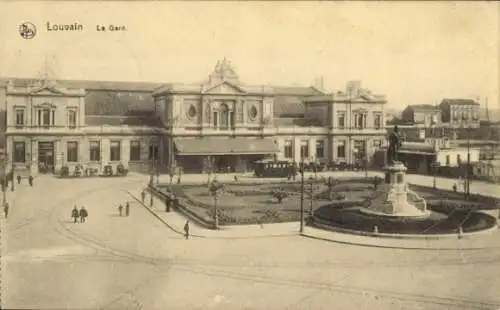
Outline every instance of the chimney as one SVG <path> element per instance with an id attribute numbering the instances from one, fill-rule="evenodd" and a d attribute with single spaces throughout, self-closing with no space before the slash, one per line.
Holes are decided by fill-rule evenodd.
<path id="1" fill-rule="evenodd" d="M 314 87 L 319 90 L 323 91 L 324 89 L 324 80 L 323 76 L 319 77 L 316 77 L 315 80 Z"/>
<path id="2" fill-rule="evenodd" d="M 357 81 L 348 81 L 347 84 L 346 88 L 346 92 L 349 97 L 356 97 L 359 95 L 359 91 L 361 87 L 361 82 L 356 80 Z"/>

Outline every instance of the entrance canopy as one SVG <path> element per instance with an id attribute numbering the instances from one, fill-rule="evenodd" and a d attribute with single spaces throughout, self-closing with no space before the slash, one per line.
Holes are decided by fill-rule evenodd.
<path id="1" fill-rule="evenodd" d="M 270 154 L 278 152 L 278 148 L 272 139 L 257 139 L 235 138 L 220 139 L 212 138 L 205 138 L 201 139 L 174 139 L 176 150 L 178 155 L 245 155 Z"/>

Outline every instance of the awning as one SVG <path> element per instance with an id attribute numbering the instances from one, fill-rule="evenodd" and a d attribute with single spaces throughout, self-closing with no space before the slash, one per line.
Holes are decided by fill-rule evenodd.
<path id="1" fill-rule="evenodd" d="M 271 154 L 278 152 L 278 148 L 272 139 L 256 139 L 234 138 L 226 138 L 222 139 L 210 138 L 205 138 L 201 139 L 174 139 L 177 155 L 228 155 L 235 154 L 233 155 Z"/>

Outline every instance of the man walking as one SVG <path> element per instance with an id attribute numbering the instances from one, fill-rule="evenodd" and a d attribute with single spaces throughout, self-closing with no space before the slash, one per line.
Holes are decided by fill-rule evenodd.
<path id="1" fill-rule="evenodd" d="M 123 206 L 121 204 L 118 206 L 119 216 L 121 217 L 122 216 Z"/>
<path id="2" fill-rule="evenodd" d="M 33 187 L 33 177 L 31 174 L 28 179 L 29 183 L 30 186 Z"/>
<path id="3" fill-rule="evenodd" d="M 144 190 L 142 190 L 141 195 L 142 202 L 144 205 L 145 199 L 146 194 Z"/>
<path id="4" fill-rule="evenodd" d="M 88 213 L 84 206 L 82 206 L 79 213 L 80 217 L 80 223 L 85 223 L 86 218 L 88 215 Z"/>
<path id="5" fill-rule="evenodd" d="M 4 206 L 4 210 L 5 218 L 7 219 L 8 216 L 9 206 L 8 202 L 5 202 Z"/>
<path id="6" fill-rule="evenodd" d="M 189 238 L 189 228 L 190 230 L 189 224 L 189 220 L 187 220 L 184 226 L 185 237 L 187 241 Z"/>
<path id="7" fill-rule="evenodd" d="M 19 185 L 21 181 L 21 176 L 19 175 L 17 175 L 17 180 Z"/>
<path id="8" fill-rule="evenodd" d="M 77 205 L 75 205 L 72 211 L 72 214 L 71 215 L 74 220 L 74 223 L 78 223 L 77 222 L 79 216 L 79 212 L 76 206 Z"/>
<path id="9" fill-rule="evenodd" d="M 130 207 L 129 202 L 127 202 L 125 208 L 125 214 L 128 218 L 130 211 Z"/>

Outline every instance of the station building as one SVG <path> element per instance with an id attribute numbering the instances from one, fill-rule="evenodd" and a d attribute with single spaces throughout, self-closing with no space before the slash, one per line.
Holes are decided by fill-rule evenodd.
<path id="1" fill-rule="evenodd" d="M 240 172 L 251 170 L 252 162 L 266 157 L 292 161 L 354 163 L 361 161 L 370 162 L 374 152 L 384 144 L 386 135 L 384 115 L 385 97 L 361 88 L 360 82 L 348 82 L 345 91 L 329 93 L 320 85 L 303 87 L 295 86 L 281 87 L 265 85 L 247 85 L 242 83 L 228 60 L 219 61 L 205 83 L 194 84 L 117 83 L 82 81 L 29 81 L 18 79 L 8 79 L 0 94 L 6 110 L 6 152 L 9 162 L 16 171 L 34 174 L 42 172 L 57 173 L 65 165 L 71 172 L 76 165 L 100 170 L 106 165 L 116 166 L 121 163 L 131 171 L 148 171 L 153 164 L 158 169 L 178 166 L 186 173 L 210 170 Z"/>

